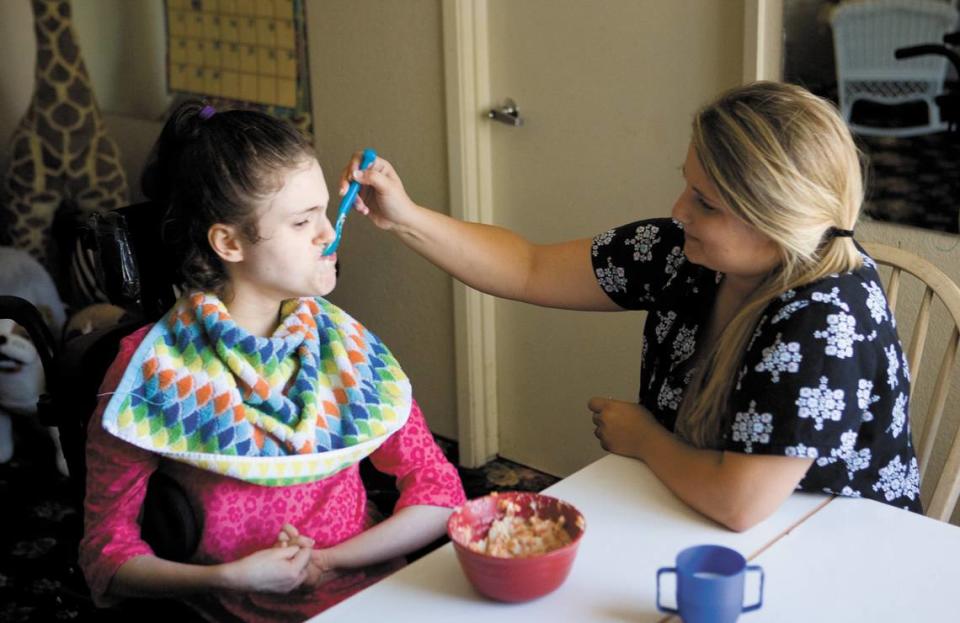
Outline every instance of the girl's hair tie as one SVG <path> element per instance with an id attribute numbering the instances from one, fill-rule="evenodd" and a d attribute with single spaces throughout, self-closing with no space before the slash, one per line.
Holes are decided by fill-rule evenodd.
<path id="1" fill-rule="evenodd" d="M 199 118 L 204 121 L 205 121 L 212 117 L 216 112 L 215 108 L 210 105 L 206 105 L 199 111 Z"/>
<path id="2" fill-rule="evenodd" d="M 852 238 L 854 235 L 854 231 L 852 230 L 836 228 L 837 227 L 831 227 L 827 232 L 827 237 L 831 239 L 833 238 L 850 237 Z"/>

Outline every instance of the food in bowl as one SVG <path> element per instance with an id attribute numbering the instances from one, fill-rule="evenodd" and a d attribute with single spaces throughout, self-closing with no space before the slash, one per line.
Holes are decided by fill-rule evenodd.
<path id="1" fill-rule="evenodd" d="M 537 504 L 535 500 L 530 502 L 531 514 L 524 516 L 518 503 L 514 499 L 502 498 L 498 500 L 497 507 L 503 514 L 491 523 L 486 537 L 469 543 L 468 547 L 473 551 L 503 558 L 536 556 L 562 547 L 570 543 L 572 539 L 565 527 L 566 519 L 562 514 L 556 519 L 542 518 L 537 515 Z M 580 521 L 582 530 L 582 515 Z"/>
<path id="2" fill-rule="evenodd" d="M 549 496 L 527 492 L 504 492 L 470 500 L 452 513 L 448 523 L 448 532 L 464 574 L 477 591 L 486 596 L 503 602 L 522 602 L 548 594 L 560 586 L 569 575 L 585 526 L 584 517 L 571 503 Z"/>

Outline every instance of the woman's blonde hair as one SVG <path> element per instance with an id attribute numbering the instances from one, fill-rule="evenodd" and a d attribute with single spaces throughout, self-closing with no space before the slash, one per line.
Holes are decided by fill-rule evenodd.
<path id="1" fill-rule="evenodd" d="M 686 391 L 677 420 L 676 432 L 697 447 L 717 447 L 732 414 L 728 412 L 730 394 L 737 380 L 748 343 L 767 304 L 784 292 L 832 274 L 856 270 L 863 261 L 851 238 L 832 236 L 832 228 L 853 230 L 864 198 L 861 156 L 846 125 L 831 104 L 799 86 L 770 82 L 758 82 L 730 90 L 698 112 L 693 123 L 692 144 L 702 167 L 733 214 L 772 240 L 778 246 L 781 262 L 754 291 L 702 359 Z"/>

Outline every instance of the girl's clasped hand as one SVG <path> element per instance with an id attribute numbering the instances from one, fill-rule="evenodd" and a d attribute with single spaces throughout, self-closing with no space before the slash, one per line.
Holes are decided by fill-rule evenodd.
<path id="1" fill-rule="evenodd" d="M 305 573 L 300 588 L 309 590 L 342 575 L 334 568 L 330 551 L 325 549 L 315 549 L 315 540 L 301 533 L 292 525 L 288 523 L 283 526 L 273 547 L 286 552 L 292 548 L 298 549 L 291 557 L 291 561 L 295 556 L 307 552 L 307 561 L 305 565 Z"/>
<path id="2" fill-rule="evenodd" d="M 288 593 L 305 586 L 319 574 L 312 572 L 311 555 L 313 548 L 299 544 L 280 545 L 278 540 L 278 545 L 271 548 L 258 551 L 241 559 L 225 565 L 224 573 L 227 577 L 227 582 L 234 590 L 270 593 Z"/>

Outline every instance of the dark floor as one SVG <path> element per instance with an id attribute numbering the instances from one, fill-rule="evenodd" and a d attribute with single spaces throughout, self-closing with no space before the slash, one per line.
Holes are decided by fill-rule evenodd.
<path id="1" fill-rule="evenodd" d="M 81 529 L 77 508 L 70 503 L 69 482 L 55 470 L 52 445 L 42 430 L 29 426 L 24 419 L 15 419 L 15 456 L 9 463 L 0 465 L 0 498 L 3 502 L 0 536 L 0 622 L 96 621 L 101 622 L 140 620 L 129 612 L 98 610 L 94 608 L 76 563 L 77 547 Z M 495 490 L 540 490 L 556 482 L 556 478 L 505 460 L 496 460 L 479 469 L 460 469 L 468 497 L 476 497 Z M 163 614 L 160 608 L 151 608 L 150 619 L 175 617 L 179 623 L 186 623 L 191 615 L 180 612 Z M 455 461 L 457 444 L 443 439 L 437 439 L 446 454 Z"/>
<path id="2" fill-rule="evenodd" d="M 858 143 L 869 159 L 866 202 L 863 211 L 873 219 L 953 233 L 960 233 L 960 133 L 941 132 L 913 137 L 858 137 Z"/>

